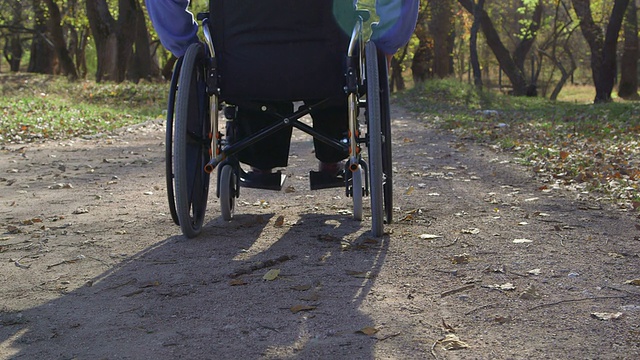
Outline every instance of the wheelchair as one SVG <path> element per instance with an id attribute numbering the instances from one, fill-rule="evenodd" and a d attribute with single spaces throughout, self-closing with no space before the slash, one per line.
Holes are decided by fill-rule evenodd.
<path id="1" fill-rule="evenodd" d="M 264 186 L 251 186 L 238 158 L 241 151 L 283 129 L 296 128 L 310 135 L 317 140 L 348 155 L 338 184 L 313 184 L 318 173 L 310 172 L 311 189 L 340 186 L 353 201 L 353 219 L 363 220 L 363 201 L 368 197 L 371 203 L 371 235 L 378 238 L 384 234 L 384 223 L 392 223 L 393 208 L 391 131 L 386 57 L 378 50 L 373 42 L 365 39 L 365 24 L 369 19 L 369 11 L 356 9 L 351 0 L 344 0 L 348 10 L 339 17 L 335 16 L 337 0 L 331 1 L 305 0 L 287 1 L 211 0 L 208 13 L 197 14 L 203 31 L 204 42 L 190 45 L 185 55 L 176 62 L 170 85 L 167 111 L 165 153 L 168 203 L 172 218 L 187 238 L 197 237 L 203 228 L 210 187 L 211 173 L 217 172 L 216 195 L 219 199 L 221 216 L 226 222 L 233 218 L 236 202 L 243 186 L 280 190 L 285 176 L 275 172 Z M 229 31 L 231 19 L 251 18 L 246 13 L 250 7 L 254 16 L 265 16 L 256 22 L 271 22 L 272 27 L 281 30 L 282 22 L 291 20 L 292 27 L 307 26 L 306 14 L 318 12 L 327 13 L 321 23 L 335 33 L 340 28 L 344 37 L 341 41 L 340 60 L 317 58 L 325 55 L 296 50 L 298 42 L 275 41 L 277 60 L 261 65 L 267 69 L 254 71 L 255 66 L 243 63 L 242 57 L 234 57 L 234 52 L 242 43 L 245 30 Z M 343 139 L 335 139 L 302 122 L 302 117 L 337 99 L 346 99 L 348 111 L 348 132 Z M 279 116 L 278 121 L 256 133 L 241 139 L 236 138 L 236 110 L 243 106 Z M 278 100 L 297 101 L 314 98 L 313 104 L 308 103 L 289 114 L 281 114 L 263 103 L 274 98 L 274 92 Z M 303 72 L 288 77 L 292 62 L 303 65 Z M 337 62 L 338 74 L 316 74 L 316 67 L 331 66 L 330 72 L 335 72 Z M 302 80 L 302 85 L 279 80 L 278 76 Z M 312 26 L 308 33 L 311 39 L 317 36 L 317 29 Z M 259 40 L 258 46 L 271 46 L 268 41 Z M 224 129 L 219 128 L 223 113 L 226 120 Z M 260 4 L 268 4 L 270 9 L 259 9 Z M 287 19 L 278 19 L 279 14 L 287 14 Z M 286 10 L 276 8 L 286 3 Z M 263 61 L 257 52 L 258 59 L 246 61 Z M 261 78 L 255 82 L 251 77 Z M 337 80 L 325 81 L 329 77 Z"/>

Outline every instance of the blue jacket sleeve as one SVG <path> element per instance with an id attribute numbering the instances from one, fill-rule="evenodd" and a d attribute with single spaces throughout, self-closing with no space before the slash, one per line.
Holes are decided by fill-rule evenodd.
<path id="1" fill-rule="evenodd" d="M 393 54 L 408 42 L 415 29 L 419 8 L 419 0 L 376 0 L 376 12 L 379 17 L 379 23 L 374 24 L 372 39 L 378 48 L 387 54 Z"/>
<path id="2" fill-rule="evenodd" d="M 163 46 L 177 57 L 183 56 L 189 45 L 198 41 L 197 33 L 198 27 L 192 15 L 187 9 L 190 0 L 146 0 L 146 5 L 149 16 Z"/>

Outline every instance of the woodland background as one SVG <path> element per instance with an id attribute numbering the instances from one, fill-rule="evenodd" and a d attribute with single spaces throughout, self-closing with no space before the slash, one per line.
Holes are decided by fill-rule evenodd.
<path id="1" fill-rule="evenodd" d="M 402 90 L 413 83 L 435 78 L 451 78 L 502 91 L 517 96 L 538 96 L 555 100 L 565 84 L 591 84 L 595 86 L 594 102 L 610 102 L 615 95 L 625 99 L 638 98 L 638 0 L 422 0 L 418 25 L 412 42 L 397 53 L 392 62 L 392 88 Z M 150 23 L 142 0 L 0 0 L 0 44 L 3 54 L 0 64 L 0 73 L 21 72 L 64 75 L 71 80 L 91 78 L 98 82 L 153 81 L 169 77 L 175 60 L 160 44 Z M 194 13 L 206 11 L 206 1 L 194 1 L 191 8 Z M 361 1 L 363 7 L 372 8 L 373 0 Z"/>

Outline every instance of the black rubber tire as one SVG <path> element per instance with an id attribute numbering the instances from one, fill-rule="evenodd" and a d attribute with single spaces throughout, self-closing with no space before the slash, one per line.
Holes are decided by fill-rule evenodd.
<path id="1" fill-rule="evenodd" d="M 362 168 L 358 165 L 358 170 L 351 173 L 352 189 L 352 193 L 351 195 L 353 203 L 353 218 L 358 221 L 362 221 L 363 217 L 363 177 Z M 345 171 L 350 171 L 349 169 Z"/>
<path id="2" fill-rule="evenodd" d="M 219 195 L 222 218 L 226 221 L 230 221 L 233 217 L 235 206 L 236 191 L 235 188 L 237 183 L 235 171 L 232 165 L 225 164 L 222 168 L 218 179 L 219 185 Z"/>
<path id="3" fill-rule="evenodd" d="M 393 180 L 392 157 L 392 143 L 389 93 L 388 70 L 387 59 L 380 51 L 378 54 L 378 64 L 380 87 L 381 130 L 383 138 L 382 149 L 383 182 L 384 211 L 387 225 L 393 223 Z"/>
<path id="4" fill-rule="evenodd" d="M 384 208 L 383 193 L 383 172 L 382 149 L 383 139 L 381 127 L 380 86 L 377 50 L 373 42 L 367 42 L 365 46 L 365 58 L 366 66 L 365 71 L 367 86 L 366 102 L 367 110 L 367 124 L 369 171 L 369 176 L 371 207 L 372 235 L 375 237 L 381 237 L 384 232 L 384 227 L 383 212 Z"/>
<path id="5" fill-rule="evenodd" d="M 188 49 L 184 57 L 179 79 L 176 103 L 174 135 L 174 174 L 176 209 L 183 234 L 189 238 L 196 237 L 201 231 L 207 204 L 210 177 L 203 169 L 210 159 L 210 150 L 211 144 L 209 138 L 210 129 L 209 108 L 209 102 L 206 94 L 205 75 L 205 66 L 206 58 L 203 44 L 193 44 Z"/>
<path id="6" fill-rule="evenodd" d="M 174 176 L 173 165 L 173 142 L 174 122 L 175 104 L 178 81 L 183 58 L 179 58 L 174 67 L 171 80 L 168 97 L 167 113 L 165 139 L 165 169 L 168 203 L 170 212 L 172 219 L 176 225 L 179 225 L 179 219 L 176 211 L 175 198 Z"/>

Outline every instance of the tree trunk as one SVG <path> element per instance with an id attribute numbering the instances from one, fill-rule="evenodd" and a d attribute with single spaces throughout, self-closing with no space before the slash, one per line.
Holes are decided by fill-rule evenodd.
<path id="1" fill-rule="evenodd" d="M 86 78 L 87 72 L 86 56 L 85 52 L 88 40 L 89 27 L 84 22 L 76 24 L 72 24 L 67 22 L 64 25 L 64 30 L 67 35 L 68 50 L 75 63 L 76 70 L 80 78 Z M 66 0 L 66 17 L 73 18 L 77 18 L 84 15 L 80 13 L 79 6 L 79 0 Z"/>
<path id="2" fill-rule="evenodd" d="M 117 53 L 117 75 L 116 82 L 123 82 L 126 78 L 127 68 L 130 63 L 129 61 L 133 54 L 133 46 L 136 39 L 137 20 L 138 18 L 137 12 L 140 7 L 138 0 L 119 0 L 119 10 L 118 19 L 116 25 Z"/>
<path id="3" fill-rule="evenodd" d="M 640 98 L 638 91 L 638 60 L 639 56 L 638 41 L 638 26 L 637 7 L 635 1 L 630 1 L 626 13 L 624 24 L 624 51 L 621 60 L 621 78 L 618 89 L 618 94 L 621 98 L 630 99 L 636 99 Z"/>
<path id="4" fill-rule="evenodd" d="M 497 31 L 485 9 L 479 9 L 481 16 L 480 25 L 486 39 L 487 44 L 491 49 L 495 56 L 501 68 L 509 79 L 513 88 L 513 95 L 518 96 L 523 96 L 527 95 L 529 89 L 525 75 L 501 40 Z M 457 0 L 469 13 L 473 14 L 474 8 L 474 0 Z M 526 58 L 529 47 L 524 46 L 519 54 L 520 58 Z M 531 35 L 535 38 L 535 33 Z"/>
<path id="5" fill-rule="evenodd" d="M 86 54 L 85 52 L 88 40 L 87 32 L 88 34 L 87 28 L 81 27 L 78 31 L 78 28 L 71 26 L 67 26 L 66 30 L 69 39 L 68 44 L 69 42 L 68 48 L 70 53 L 75 61 L 75 67 L 79 77 L 82 78 L 86 78 L 87 73 Z"/>
<path id="6" fill-rule="evenodd" d="M 79 77 L 86 78 L 88 72 L 86 58 L 86 49 L 90 36 L 90 32 L 88 27 L 83 26 L 79 32 L 78 37 L 78 46 L 76 49 L 75 57 L 76 61 L 76 67 L 78 71 Z"/>
<path id="7" fill-rule="evenodd" d="M 159 75 L 159 70 L 152 58 L 149 37 L 149 33 L 146 25 L 145 16 L 142 7 L 138 6 L 135 12 L 136 14 L 135 47 L 134 53 L 131 59 L 131 64 L 128 71 L 128 79 L 132 81 L 137 82 L 141 79 L 151 80 L 151 78 Z"/>
<path id="8" fill-rule="evenodd" d="M 526 35 L 517 45 L 513 55 L 514 62 L 518 68 L 523 74 L 525 73 L 524 64 L 536 38 L 536 34 L 540 27 L 543 13 L 543 7 L 541 1 L 538 1 L 533 13 L 532 20 L 529 24 L 528 28 L 523 31 Z"/>
<path id="9" fill-rule="evenodd" d="M 130 34 L 135 34 L 136 24 L 136 10 L 139 6 L 138 0 L 118 0 L 119 13 L 117 22 L 110 13 L 106 0 L 93 0 L 91 1 L 86 1 L 87 16 L 96 46 L 97 54 L 97 61 L 96 82 L 111 81 L 121 82 L 125 80 L 126 72 L 126 68 L 129 63 L 129 59 L 133 52 L 132 48 L 135 37 Z"/>
<path id="10" fill-rule="evenodd" d="M 71 80 L 77 80 L 78 76 L 75 66 L 66 46 L 62 25 L 61 26 L 62 18 L 58 5 L 52 0 L 44 0 L 49 13 L 49 26 L 51 37 L 63 74 L 67 76 Z"/>
<path id="11" fill-rule="evenodd" d="M 614 6 L 608 22 L 605 35 L 603 34 L 602 29 L 594 22 L 590 7 L 590 0 L 572 0 L 574 9 L 580 20 L 580 26 L 584 37 L 589 45 L 591 52 L 591 66 L 593 79 L 596 90 L 595 103 L 604 103 L 612 101 L 611 95 L 614 86 L 616 74 L 616 47 L 625 12 L 629 4 L 629 0 L 615 0 Z"/>
<path id="12" fill-rule="evenodd" d="M 423 82 L 433 77 L 432 69 L 431 65 L 433 61 L 432 42 L 428 39 L 424 39 L 426 40 L 421 41 L 419 46 L 415 51 L 411 66 L 414 83 L 418 83 Z"/>
<path id="13" fill-rule="evenodd" d="M 390 92 L 393 92 L 395 88 L 399 91 L 405 90 L 406 86 L 402 74 L 403 70 L 402 67 L 402 63 L 406 57 L 408 50 L 408 44 L 404 46 L 401 55 L 392 57 L 390 67 L 391 68 L 390 83 L 389 81 Z"/>
<path id="14" fill-rule="evenodd" d="M 114 55 L 115 49 L 109 49 L 109 40 L 114 31 L 115 21 L 112 17 L 105 1 L 86 1 L 86 8 L 87 16 L 96 48 L 97 65 L 96 76 L 96 81 L 100 82 L 104 80 L 110 80 L 110 74 L 112 77 L 114 71 L 109 68 L 113 67 L 113 61 L 110 61 L 110 55 Z"/>
<path id="15" fill-rule="evenodd" d="M 4 59 L 8 62 L 11 72 L 18 72 L 20 69 L 20 65 L 23 53 L 21 41 L 22 41 L 19 31 L 14 33 L 10 33 L 5 36 L 5 44 L 3 50 Z M 16 29 L 22 27 L 22 6 L 16 3 L 12 5 L 10 14 L 11 16 L 10 26 L 16 28 Z"/>
<path id="16" fill-rule="evenodd" d="M 474 4 L 472 13 L 474 18 L 472 26 L 470 32 L 470 64 L 472 68 L 473 72 L 474 85 L 479 89 L 483 88 L 481 69 L 479 62 L 477 47 L 477 37 L 480 26 L 481 18 L 483 13 L 483 9 L 485 0 L 478 0 L 478 4 Z"/>
<path id="17" fill-rule="evenodd" d="M 412 75 L 415 83 L 423 82 L 432 76 L 433 47 L 433 43 L 429 36 L 427 29 L 428 10 L 429 0 L 425 3 L 421 4 L 416 27 L 415 34 L 419 42 L 413 58 L 411 67 L 412 71 Z"/>
<path id="18" fill-rule="evenodd" d="M 429 2 L 430 11 L 429 32 L 433 39 L 433 74 L 441 79 L 452 75 L 451 59 L 452 55 L 450 50 L 452 47 L 450 43 L 453 26 L 453 10 L 451 0 L 438 0 Z"/>
<path id="19" fill-rule="evenodd" d="M 567 50 L 567 55 L 570 59 L 570 68 L 571 69 L 567 70 L 561 61 L 553 54 L 549 54 L 542 50 L 538 50 L 540 54 L 549 58 L 560 71 L 561 73 L 561 78 L 555 86 L 549 98 L 549 100 L 555 101 L 565 84 L 570 79 L 577 67 L 573 54 L 570 51 L 568 46 L 566 46 Z"/>
<path id="20" fill-rule="evenodd" d="M 570 45 L 571 38 L 577 28 L 567 6 L 563 0 L 556 3 L 554 13 L 553 20 L 551 21 L 550 32 L 546 40 L 541 41 L 538 45 L 538 53 L 543 57 L 547 57 L 554 65 L 549 75 L 549 84 L 551 83 L 556 67 L 561 73 L 561 78 L 556 84 L 549 98 L 551 100 L 555 101 L 567 81 L 572 78 L 574 72 L 577 68 L 577 64 Z M 563 60 L 567 56 L 569 60 L 569 70 Z M 546 96 L 546 87 L 542 96 Z"/>
<path id="21" fill-rule="evenodd" d="M 21 38 L 19 34 L 15 34 L 7 37 L 5 41 L 5 45 L 3 50 L 5 59 L 9 64 L 11 72 L 18 72 L 20 69 L 21 58 L 23 53 L 21 43 Z"/>
<path id="22" fill-rule="evenodd" d="M 513 58 L 516 65 L 522 74 L 525 74 L 524 64 L 529 53 L 535 41 L 537 33 L 541 25 L 543 10 L 542 1 L 539 0 L 534 9 L 532 20 L 524 31 L 520 30 L 526 34 L 524 38 L 518 43 L 513 54 Z M 534 97 L 537 96 L 537 81 L 539 70 L 534 76 L 534 62 L 532 60 L 531 68 L 532 75 L 526 90 L 526 96 L 530 96 Z"/>
<path id="23" fill-rule="evenodd" d="M 45 11 L 42 6 L 41 0 L 32 0 L 32 5 L 34 13 L 34 36 L 32 40 L 31 45 L 29 64 L 27 70 L 28 72 L 44 74 L 54 74 L 54 63 L 55 53 L 53 50 L 53 45 L 47 37 L 47 20 L 45 15 Z"/>

